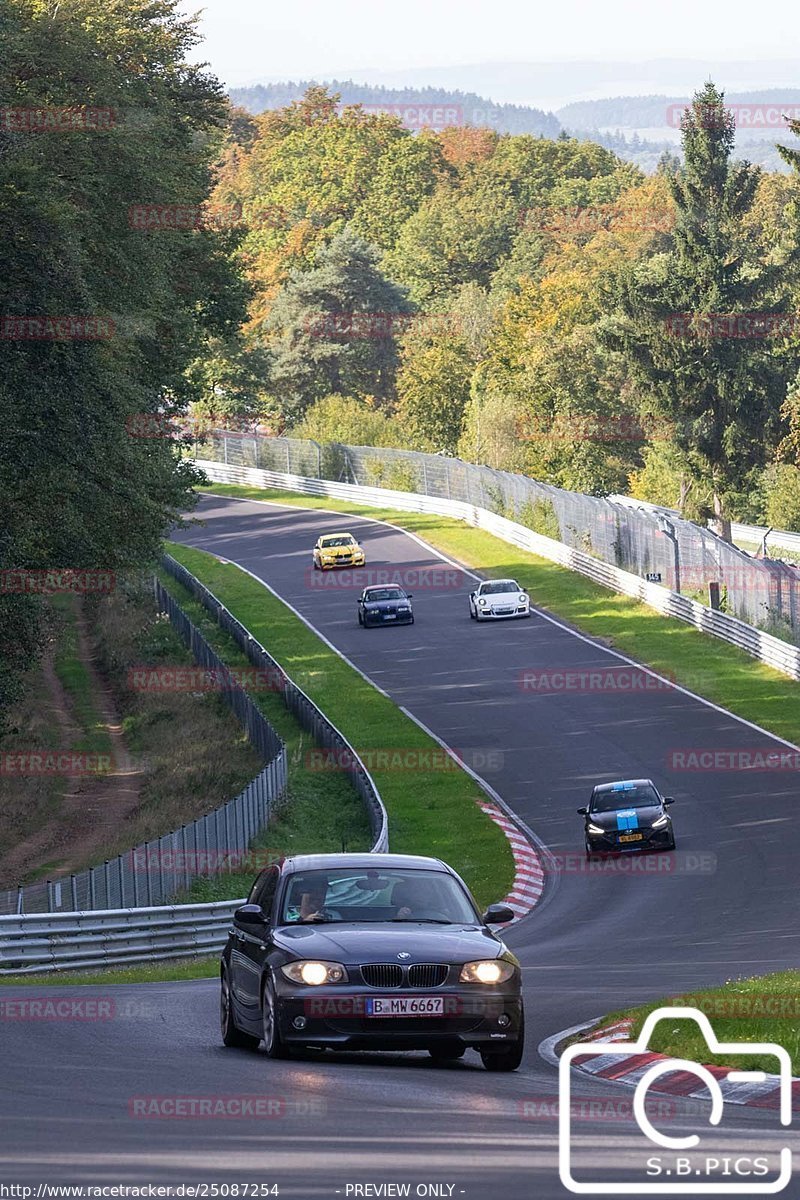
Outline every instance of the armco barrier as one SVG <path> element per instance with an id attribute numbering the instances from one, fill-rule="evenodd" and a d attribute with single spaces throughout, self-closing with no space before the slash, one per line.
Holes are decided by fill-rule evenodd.
<path id="1" fill-rule="evenodd" d="M 224 944 L 234 909 L 245 901 L 239 900 L 218 903 L 0 915 L 0 975 L 14 976 L 84 968 L 114 966 L 218 952 Z M 284 702 L 321 746 L 341 752 L 354 786 L 365 803 L 374 835 L 373 853 L 388 852 L 388 821 L 385 809 L 372 777 L 346 738 L 208 589 L 172 557 L 164 555 L 163 567 L 189 589 L 232 637 L 254 665 L 282 678 Z M 254 826 L 250 792 L 264 777 L 269 785 L 263 799 L 285 789 L 287 752 L 281 744 L 279 755 L 239 798 L 204 818 L 139 850 L 167 850 L 180 862 L 209 849 L 207 822 L 216 833 L 222 813 L 222 844 L 244 851 L 260 826 Z M 156 582 L 156 601 L 188 639 L 199 662 L 222 667 L 220 660 L 207 659 L 204 640 L 170 595 Z M 124 905 L 123 857 L 99 869 L 108 896 L 121 895 Z M 48 902 L 63 897 L 78 910 L 76 878 L 48 884 Z M 254 721 L 244 707 L 239 715 L 246 727 Z M 244 797 L 249 801 L 239 819 L 235 807 Z M 205 828 L 204 844 L 197 843 L 197 828 Z M 194 841 L 185 834 L 194 829 Z M 242 696 L 253 709 L 249 696 Z"/>
<path id="2" fill-rule="evenodd" d="M 283 701 L 305 729 L 311 732 L 318 745 L 336 751 L 347 765 L 344 769 L 365 805 L 370 823 L 373 840 L 372 853 L 388 851 L 388 824 L 386 811 L 374 782 L 365 765 L 342 733 L 286 673 L 280 665 L 219 600 L 212 592 L 171 556 L 163 555 L 162 565 L 172 576 L 186 587 L 235 641 L 251 663 L 257 668 L 281 680 Z"/>
<path id="3" fill-rule="evenodd" d="M 13 976 L 81 968 L 101 968 L 217 952 L 224 945 L 234 910 L 243 900 L 204 904 L 83 912 L 0 917 L 0 976 Z"/>
<path id="4" fill-rule="evenodd" d="M 706 607 L 693 600 L 535 532 L 524 526 L 475 505 L 420 494 L 341 483 L 246 467 L 230 466 L 215 461 L 196 459 L 196 463 L 212 481 L 243 484 L 252 487 L 275 488 L 323 497 L 347 499 L 377 507 L 449 516 L 486 531 L 512 544 L 589 578 L 599 585 L 635 598 L 664 615 L 681 620 L 710 635 L 722 639 L 793 679 L 800 679 L 800 648 L 733 617 Z"/>

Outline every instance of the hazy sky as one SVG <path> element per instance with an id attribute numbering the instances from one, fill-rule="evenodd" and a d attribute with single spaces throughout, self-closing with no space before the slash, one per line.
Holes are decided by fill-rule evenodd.
<path id="1" fill-rule="evenodd" d="M 274 78 L 331 77 L 376 70 L 394 75 L 403 69 L 476 63 L 533 62 L 561 59 L 630 60 L 677 57 L 711 61 L 734 59 L 794 59 L 797 64 L 796 86 L 800 86 L 800 12 L 796 0 L 774 0 L 758 4 L 750 0 L 617 0 L 558 0 L 544 4 L 535 0 L 279 0 L 206 0 L 201 23 L 206 40 L 203 55 L 226 84 L 233 85 Z M 186 11 L 196 11 L 198 4 L 189 2 Z"/>

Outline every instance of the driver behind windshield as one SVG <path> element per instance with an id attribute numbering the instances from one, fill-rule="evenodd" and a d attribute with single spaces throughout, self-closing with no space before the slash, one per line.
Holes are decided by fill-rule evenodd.
<path id="1" fill-rule="evenodd" d="M 314 882 L 309 885 L 309 890 L 302 892 L 299 907 L 299 921 L 326 920 L 333 920 L 340 919 L 339 913 L 325 905 L 327 893 L 327 886 Z"/>

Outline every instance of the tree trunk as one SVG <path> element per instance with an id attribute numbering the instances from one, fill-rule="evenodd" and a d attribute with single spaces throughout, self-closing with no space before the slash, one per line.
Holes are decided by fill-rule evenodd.
<path id="1" fill-rule="evenodd" d="M 731 524 L 730 518 L 724 515 L 722 499 L 718 493 L 715 486 L 713 494 L 713 507 L 714 511 L 713 526 L 714 530 L 721 539 L 729 543 L 732 543 Z"/>

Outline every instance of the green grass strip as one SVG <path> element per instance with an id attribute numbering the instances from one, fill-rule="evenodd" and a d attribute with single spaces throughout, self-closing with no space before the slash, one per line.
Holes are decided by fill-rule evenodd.
<path id="1" fill-rule="evenodd" d="M 95 753 L 109 753 L 113 744 L 95 702 L 95 684 L 82 657 L 77 623 L 76 602 L 73 596 L 65 594 L 52 597 L 50 601 L 52 607 L 58 615 L 60 626 L 54 661 L 55 672 L 70 700 L 72 716 L 79 725 L 82 731 L 73 749 Z"/>
<path id="2" fill-rule="evenodd" d="M 263 645 L 341 731 L 358 752 L 399 752 L 418 769 L 375 769 L 371 772 L 388 812 L 390 847 L 393 852 L 439 856 L 461 873 L 481 906 L 500 899 L 510 890 L 514 873 L 513 859 L 505 834 L 479 809 L 477 801 L 486 797 L 474 781 L 442 753 L 440 746 L 309 629 L 283 602 L 235 565 L 219 563 L 212 555 L 183 545 L 171 544 L 168 551 L 202 581 Z M 318 771 L 322 788 L 327 769 Z"/>
<path id="3" fill-rule="evenodd" d="M 122 984 L 164 982 L 211 978 L 217 977 L 219 972 L 219 955 L 171 961 L 155 962 L 98 970 L 70 971 L 10 976 L 0 976 L 0 985 L 21 987 L 62 986 L 76 984 L 99 984 L 118 985 Z"/>
<path id="4" fill-rule="evenodd" d="M 630 1037 L 638 1036 L 647 1015 L 661 1006 L 694 1007 L 708 1017 L 719 1042 L 757 1042 L 778 1044 L 788 1050 L 792 1060 L 794 1076 L 800 1075 L 800 970 L 791 970 L 763 976 L 729 981 L 720 988 L 704 989 L 610 1014 L 600 1025 L 628 1017 L 634 1021 Z M 737 1055 L 711 1056 L 696 1022 L 688 1019 L 662 1020 L 657 1023 L 648 1047 L 654 1052 L 701 1063 L 777 1073 L 779 1064 L 773 1055 Z"/>
<path id="5" fill-rule="evenodd" d="M 279 692 L 251 690 L 249 695 L 287 746 L 287 798 L 267 828 L 251 842 L 250 864 L 244 870 L 224 871 L 196 879 L 188 890 L 177 897 L 178 903 L 203 903 L 243 897 L 248 894 L 254 875 L 260 867 L 283 856 L 313 852 L 368 851 L 372 843 L 371 832 L 363 803 L 345 772 L 313 769 L 314 742 L 286 706 Z M 192 593 L 164 569 L 159 569 L 159 578 L 225 664 L 233 669 L 249 667 L 249 662 L 230 635 L 224 631 Z"/>
<path id="6" fill-rule="evenodd" d="M 279 490 L 214 484 L 207 490 L 215 494 L 315 508 L 322 508 L 384 520 L 417 534 L 435 548 L 463 564 L 492 577 L 513 576 L 528 589 L 535 604 L 575 627 L 725 708 L 795 744 L 800 740 L 800 689 L 799 684 L 734 647 L 680 621 L 663 616 L 634 599 L 600 587 L 584 577 L 455 520 L 434 515 L 406 513 L 326 498 L 311 497 Z"/>

